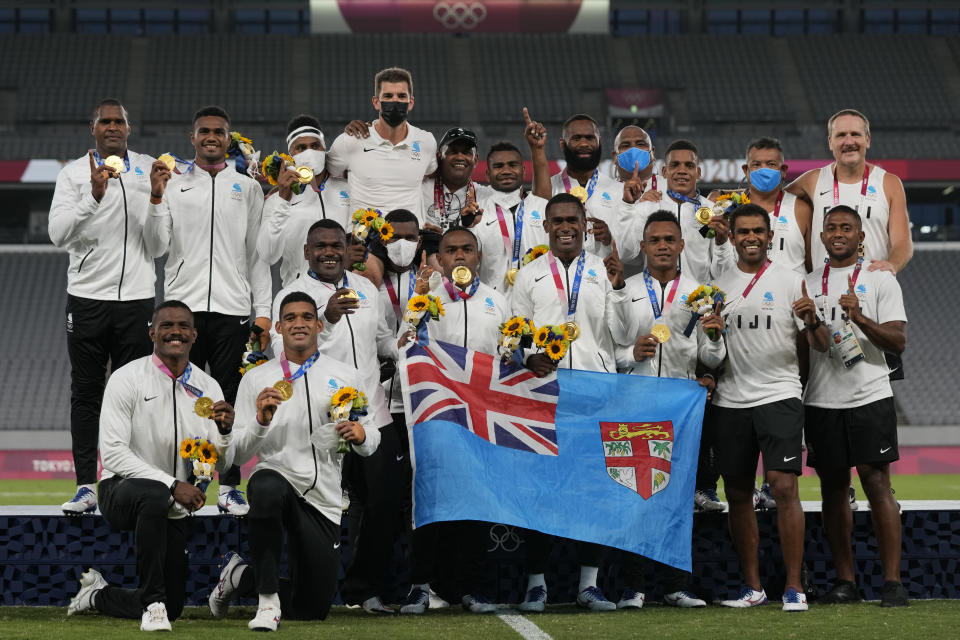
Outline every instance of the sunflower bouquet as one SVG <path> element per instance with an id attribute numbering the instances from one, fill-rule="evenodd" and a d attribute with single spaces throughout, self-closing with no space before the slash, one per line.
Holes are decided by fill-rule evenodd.
<path id="1" fill-rule="evenodd" d="M 241 360 L 241 364 L 239 368 L 241 375 L 244 375 L 251 370 L 264 363 L 269 359 L 261 350 L 259 339 L 255 338 L 247 343 Z"/>
<path id="2" fill-rule="evenodd" d="M 545 254 L 549 251 L 549 246 L 545 244 L 539 244 L 527 250 L 523 257 L 521 266 L 525 266 Z"/>
<path id="3" fill-rule="evenodd" d="M 554 362 L 559 362 L 566 354 L 570 346 L 570 342 L 567 336 L 565 328 L 561 325 L 546 325 L 539 328 L 534 332 L 533 339 L 533 344 L 550 358 Z"/>
<path id="4" fill-rule="evenodd" d="M 188 481 L 205 491 L 212 479 L 219 453 L 216 447 L 206 439 L 197 437 L 188 437 L 181 441 L 179 448 L 180 457 L 186 462 L 188 474 Z"/>
<path id="5" fill-rule="evenodd" d="M 260 152 L 255 150 L 252 143 L 252 140 L 244 136 L 239 131 L 231 131 L 227 150 L 226 157 L 235 157 L 235 167 L 238 172 L 245 173 L 251 177 L 256 178 L 261 175 L 259 161 Z"/>
<path id="6" fill-rule="evenodd" d="M 685 297 L 684 307 L 693 314 L 684 333 L 688 338 L 700 317 L 715 311 L 719 313 L 724 307 L 726 295 L 721 289 L 713 285 L 708 284 L 699 286 Z M 707 335 L 712 339 L 716 339 L 716 329 L 706 329 Z"/>
<path id="7" fill-rule="evenodd" d="M 361 417 L 367 415 L 367 408 L 369 403 L 367 397 L 363 392 L 351 387 L 342 387 L 335 392 L 331 398 L 330 407 L 328 412 L 331 419 L 335 424 L 346 420 L 355 421 Z M 349 443 L 341 436 L 338 441 L 337 453 L 347 453 L 351 450 Z"/>
<path id="8" fill-rule="evenodd" d="M 500 333 L 498 350 L 504 363 L 512 359 L 516 351 L 520 348 L 531 348 L 536 328 L 529 318 L 522 316 L 515 316 L 500 325 L 499 329 Z"/>
<path id="9" fill-rule="evenodd" d="M 358 242 L 369 248 L 369 244 L 375 236 L 385 244 L 393 238 L 394 230 L 391 224 L 386 221 L 381 211 L 377 209 L 369 208 L 356 210 L 351 218 L 352 227 L 351 234 Z M 366 267 L 365 263 L 353 263 L 352 268 L 358 271 L 364 271 Z M 377 233 L 372 236 L 371 229 Z"/>
<path id="10" fill-rule="evenodd" d="M 263 175 L 271 186 L 277 186 L 280 174 L 288 167 L 292 167 L 296 164 L 292 157 L 287 154 L 281 153 L 274 151 L 263 161 L 262 168 Z M 298 195 L 302 193 L 304 188 L 304 184 L 296 180 L 291 186 L 291 191 Z"/>
<path id="11" fill-rule="evenodd" d="M 410 330 L 416 332 L 418 328 L 428 315 L 433 320 L 439 320 L 440 317 L 445 315 L 444 307 L 439 297 L 429 294 L 423 294 L 411 297 L 408 302 L 407 309 L 404 314 L 403 321 L 409 326 Z"/>
<path id="12" fill-rule="evenodd" d="M 721 215 L 728 219 L 731 212 L 736 208 L 740 206 L 751 202 L 745 192 L 733 191 L 722 195 L 718 197 L 713 206 L 713 216 Z M 705 224 L 701 229 L 701 233 L 708 238 L 715 237 L 716 233 L 714 229 L 708 228 Z"/>

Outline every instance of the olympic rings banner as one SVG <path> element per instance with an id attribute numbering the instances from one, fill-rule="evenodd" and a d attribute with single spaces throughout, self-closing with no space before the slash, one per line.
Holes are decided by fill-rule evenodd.
<path id="1" fill-rule="evenodd" d="M 608 33 L 608 27 L 610 5 L 609 0 L 310 0 L 311 33 L 385 32 L 390 33 L 450 32 L 455 33 L 565 32 L 574 33 Z"/>

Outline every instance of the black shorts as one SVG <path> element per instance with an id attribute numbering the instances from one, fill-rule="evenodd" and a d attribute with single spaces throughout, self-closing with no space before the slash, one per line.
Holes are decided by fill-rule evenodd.
<path id="1" fill-rule="evenodd" d="M 812 406 L 805 407 L 806 413 L 805 433 L 808 450 L 807 465 L 816 468 L 848 468 L 861 464 L 884 464 L 899 460 L 897 436 L 897 416 L 893 396 L 863 406 L 840 409 L 831 409 Z"/>
<path id="2" fill-rule="evenodd" d="M 758 455 L 762 454 L 764 471 L 780 471 L 801 474 L 801 456 L 804 419 L 804 407 L 798 398 L 791 398 L 749 408 L 729 408 L 713 406 L 713 445 L 717 470 L 721 475 L 740 476 L 753 476 L 756 472 Z"/>

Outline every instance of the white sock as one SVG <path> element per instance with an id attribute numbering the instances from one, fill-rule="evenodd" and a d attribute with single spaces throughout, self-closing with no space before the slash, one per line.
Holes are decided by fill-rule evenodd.
<path id="1" fill-rule="evenodd" d="M 590 587 L 597 587 L 597 582 L 599 567 L 581 566 L 580 573 L 579 591 L 582 591 Z"/>
<path id="2" fill-rule="evenodd" d="M 528 591 L 538 586 L 542 587 L 546 590 L 545 577 L 543 573 L 536 574 L 528 574 L 527 592 Z"/>
<path id="3" fill-rule="evenodd" d="M 418 584 L 412 584 L 411 586 L 411 590 L 416 589 L 421 589 L 429 593 L 429 592 L 431 588 L 429 583 L 422 583 Z"/>
<path id="4" fill-rule="evenodd" d="M 220 485 L 218 492 L 218 496 L 222 496 L 235 489 L 235 487 L 226 485 Z"/>
<path id="5" fill-rule="evenodd" d="M 78 491 L 83 488 L 85 488 L 95 493 L 96 493 L 96 484 L 94 483 L 92 484 L 86 484 L 78 485 L 77 487 Z"/>
<path id="6" fill-rule="evenodd" d="M 265 608 L 273 608 L 279 611 L 280 609 L 280 601 L 278 593 L 273 593 L 271 594 L 259 594 L 258 604 L 258 608 L 262 609 Z"/>

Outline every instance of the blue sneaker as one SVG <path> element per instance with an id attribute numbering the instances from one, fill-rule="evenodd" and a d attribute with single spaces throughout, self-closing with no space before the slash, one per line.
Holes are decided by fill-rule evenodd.
<path id="1" fill-rule="evenodd" d="M 543 612 L 547 601 L 547 591 L 545 587 L 541 586 L 535 586 L 527 591 L 524 601 L 519 606 L 519 610 L 526 612 Z"/>
<path id="2" fill-rule="evenodd" d="M 763 483 L 761 486 L 755 499 L 755 509 L 763 511 L 776 510 L 777 506 L 768 483 Z"/>
<path id="3" fill-rule="evenodd" d="M 626 587 L 622 593 L 621 597 L 616 606 L 619 609 L 641 609 L 645 602 L 645 594 Z"/>
<path id="4" fill-rule="evenodd" d="M 725 505 L 721 502 L 715 489 L 697 489 L 694 497 L 695 511 L 702 512 L 721 512 L 725 510 Z"/>
<path id="5" fill-rule="evenodd" d="M 249 505 L 245 499 L 244 491 L 234 488 L 227 492 L 219 495 L 217 505 L 220 512 L 239 517 L 246 516 L 250 509 Z"/>
<path id="6" fill-rule="evenodd" d="M 580 592 L 577 597 L 577 605 L 592 611 L 611 611 L 616 610 L 617 605 L 607 599 L 598 587 L 593 586 L 585 589 Z"/>
<path id="7" fill-rule="evenodd" d="M 64 514 L 69 515 L 80 515 L 86 513 L 93 513 L 97 507 L 97 498 L 95 493 L 86 487 L 79 487 L 74 497 L 70 500 L 62 504 L 61 508 Z"/>
<path id="8" fill-rule="evenodd" d="M 805 611 L 809 610 L 805 594 L 800 592 L 793 588 L 788 588 L 782 597 L 783 606 L 782 610 L 786 612 Z"/>

